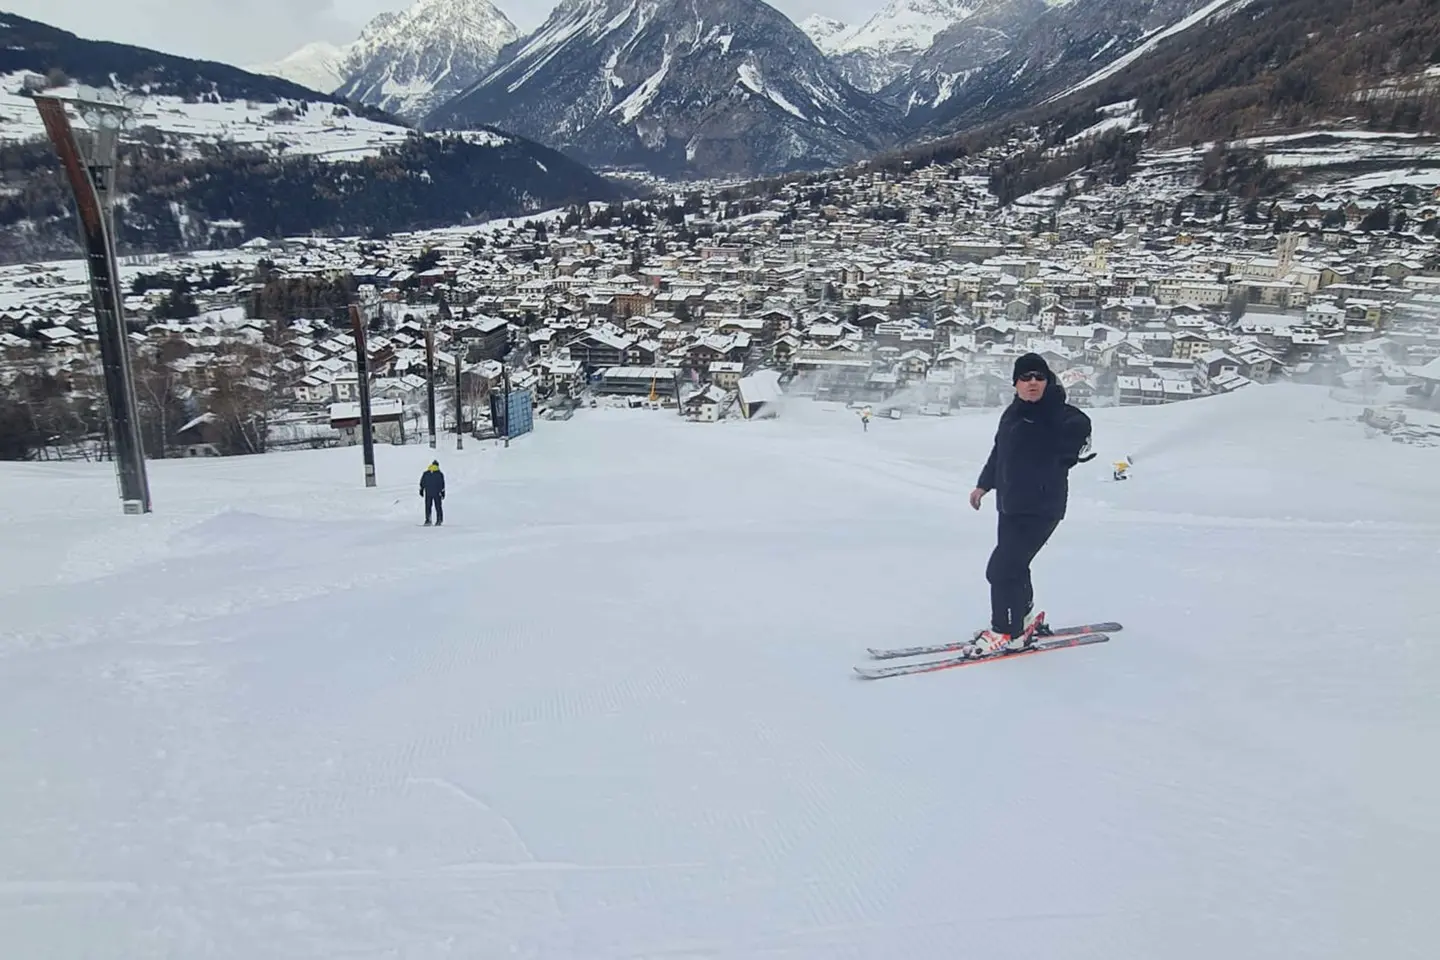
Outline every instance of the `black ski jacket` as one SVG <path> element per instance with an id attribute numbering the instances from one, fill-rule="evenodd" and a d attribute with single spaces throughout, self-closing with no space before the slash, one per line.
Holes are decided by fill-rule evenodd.
<path id="1" fill-rule="evenodd" d="M 445 483 L 443 471 L 427 471 L 423 472 L 420 481 L 420 490 L 422 494 L 428 493 L 435 497 L 443 496 L 445 492 Z"/>
<path id="2" fill-rule="evenodd" d="M 1058 520 L 1065 516 L 1068 500 L 1068 473 L 1081 459 L 1090 445 L 1091 423 L 1087 415 L 1067 402 L 1063 386 L 1051 381 L 1039 402 L 1028 403 L 1017 396 L 1002 414 L 991 452 L 977 482 L 978 488 L 996 491 L 998 511 L 1008 514 L 1041 516 Z"/>

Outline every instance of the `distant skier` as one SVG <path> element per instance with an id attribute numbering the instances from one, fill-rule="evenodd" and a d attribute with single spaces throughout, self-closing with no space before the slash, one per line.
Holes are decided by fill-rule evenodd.
<path id="1" fill-rule="evenodd" d="M 872 414 L 871 408 L 867 406 L 868 407 L 863 408 L 861 415 L 863 431 L 868 433 L 868 427 Z"/>
<path id="2" fill-rule="evenodd" d="M 1132 464 L 1128 457 L 1120 461 L 1113 462 L 1113 479 L 1116 481 L 1122 481 L 1128 479 L 1128 470 Z"/>
<path id="3" fill-rule="evenodd" d="M 437 460 L 432 462 L 420 478 L 419 491 L 425 502 L 425 526 L 431 526 L 432 509 L 435 516 L 435 525 L 443 525 L 443 501 L 445 497 L 445 479 Z"/>
<path id="4" fill-rule="evenodd" d="M 1027 647 L 1045 614 L 1031 615 L 1033 600 L 1030 565 L 1065 515 L 1068 497 L 1068 472 L 1076 463 L 1089 461 L 1091 422 L 1084 412 L 1066 402 L 1066 393 L 1042 357 L 1030 352 L 1016 359 L 1013 372 L 1016 396 L 1001 416 L 992 450 L 968 502 L 977 511 L 989 490 L 997 491 L 998 539 L 985 571 L 991 587 L 992 612 L 990 629 L 979 632 L 970 651 L 976 656 Z"/>

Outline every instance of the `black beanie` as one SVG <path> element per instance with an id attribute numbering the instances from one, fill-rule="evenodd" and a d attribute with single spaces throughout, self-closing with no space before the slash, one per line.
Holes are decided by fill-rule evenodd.
<path id="1" fill-rule="evenodd" d="M 1049 383 L 1055 383 L 1055 376 L 1042 356 L 1032 352 L 1020 356 L 1015 362 L 1012 377 L 1012 383 L 1017 382 L 1023 374 L 1033 372 L 1042 372 Z"/>

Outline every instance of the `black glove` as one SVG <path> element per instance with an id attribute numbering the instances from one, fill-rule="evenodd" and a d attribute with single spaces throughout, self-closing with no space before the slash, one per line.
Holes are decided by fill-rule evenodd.
<path id="1" fill-rule="evenodd" d="M 445 492 L 441 491 L 439 495 L 440 500 L 444 501 L 445 497 Z"/>

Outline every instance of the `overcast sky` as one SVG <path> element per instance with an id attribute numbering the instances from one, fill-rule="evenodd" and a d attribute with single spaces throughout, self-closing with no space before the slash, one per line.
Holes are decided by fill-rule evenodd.
<path id="1" fill-rule="evenodd" d="M 224 61 L 242 66 L 272 61 L 315 39 L 343 43 L 353 39 L 367 20 L 380 11 L 405 9 L 408 0 L 0 0 L 0 8 L 66 29 L 85 37 L 135 44 L 186 56 Z M 885 0 L 768 0 L 796 20 L 816 12 L 856 23 L 880 8 Z M 492 0 L 524 33 L 540 24 L 559 0 Z"/>

